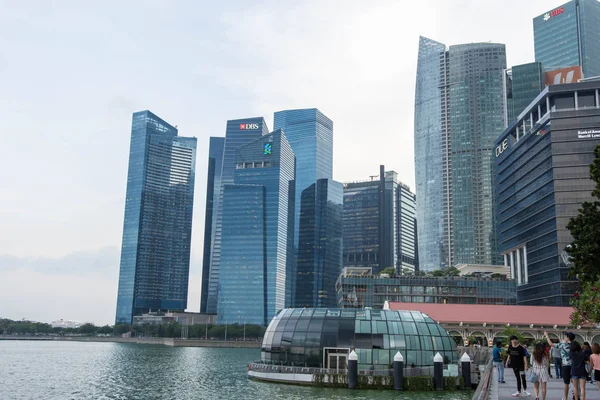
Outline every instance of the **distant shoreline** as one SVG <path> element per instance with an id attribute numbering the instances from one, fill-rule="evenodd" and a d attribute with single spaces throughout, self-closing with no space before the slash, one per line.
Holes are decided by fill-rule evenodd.
<path id="1" fill-rule="evenodd" d="M 16 336 L 0 335 L 0 340 L 37 341 L 54 341 L 87 342 L 105 342 L 128 343 L 148 345 L 163 345 L 173 347 L 198 347 L 221 348 L 260 348 L 263 341 L 233 341 L 211 340 L 189 339 L 167 338 L 134 338 L 112 337 L 60 336 Z"/>

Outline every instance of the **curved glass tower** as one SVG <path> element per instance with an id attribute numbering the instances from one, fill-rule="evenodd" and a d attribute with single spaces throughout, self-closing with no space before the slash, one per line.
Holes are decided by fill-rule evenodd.
<path id="1" fill-rule="evenodd" d="M 447 110 L 448 105 L 446 80 L 447 74 L 447 58 L 446 45 L 420 36 L 417 71 L 415 101 L 414 137 L 416 192 L 416 204 L 419 263 L 420 269 L 425 271 L 438 269 L 453 265 L 451 257 L 452 253 L 452 233 L 450 201 L 450 165 L 448 135 Z"/>
<path id="2" fill-rule="evenodd" d="M 196 138 L 179 137 L 177 129 L 149 111 L 133 113 L 128 176 L 116 316 L 116 323 L 132 323 L 133 316 L 152 311 L 184 311 L 187 305 L 191 234 L 195 172 Z"/>

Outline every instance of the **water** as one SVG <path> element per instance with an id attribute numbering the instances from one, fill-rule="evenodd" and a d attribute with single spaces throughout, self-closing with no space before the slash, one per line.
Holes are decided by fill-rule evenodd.
<path id="1" fill-rule="evenodd" d="M 92 343 L 37 341 L 0 341 L 0 400 L 25 399 L 128 399 L 229 399 L 258 399 L 262 400 L 279 399 L 299 400 L 322 399 L 400 399 L 423 400 L 427 399 L 460 400 L 469 400 L 473 392 L 419 393 L 406 393 L 390 391 L 369 391 L 310 387 L 251 381 L 246 376 L 247 364 L 260 358 L 260 349 L 175 348 L 158 345 L 144 345 L 113 343 Z"/>

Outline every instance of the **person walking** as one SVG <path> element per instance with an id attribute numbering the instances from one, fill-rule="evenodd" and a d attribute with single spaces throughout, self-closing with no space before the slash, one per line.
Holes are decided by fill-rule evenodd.
<path id="1" fill-rule="evenodd" d="M 544 335 L 547 340 L 548 344 L 559 349 L 561 356 L 562 367 L 561 368 L 561 375 L 563 379 L 563 396 L 562 400 L 568 400 L 569 386 L 571 382 L 571 368 L 572 364 L 571 360 L 570 349 L 571 342 L 575 340 L 575 335 L 571 332 L 565 332 L 564 340 L 556 344 L 553 343 L 548 336 L 547 332 L 544 332 Z"/>
<path id="2" fill-rule="evenodd" d="M 586 364 L 587 358 L 581 346 L 577 341 L 573 341 L 570 346 L 570 354 L 572 362 L 571 376 L 573 385 L 574 399 L 579 400 L 586 400 L 586 376 L 587 378 Z"/>
<path id="3" fill-rule="evenodd" d="M 520 344 L 517 336 L 514 335 L 510 337 L 511 343 L 508 348 L 508 356 L 506 366 L 512 368 L 517 381 L 517 391 L 511 397 L 521 397 L 530 396 L 530 394 L 527 390 L 527 383 L 525 371 L 528 367 L 528 364 L 525 349 Z"/>
<path id="4" fill-rule="evenodd" d="M 492 352 L 493 358 L 493 363 L 496 368 L 497 368 L 498 378 L 498 382 L 501 383 L 506 383 L 504 379 L 504 363 L 502 357 L 502 343 L 499 341 L 497 341 L 495 346 Z"/>
<path id="5" fill-rule="evenodd" d="M 532 354 L 532 363 L 533 372 L 536 376 L 537 380 L 534 384 L 535 400 L 540 400 L 540 388 L 541 390 L 541 399 L 545 400 L 547 391 L 547 383 L 549 379 L 548 369 L 549 363 L 549 358 L 546 353 L 545 344 L 543 343 L 537 343 L 534 348 Z"/>
<path id="6" fill-rule="evenodd" d="M 590 358 L 590 368 L 592 375 L 593 379 L 597 385 L 600 391 L 600 346 L 598 343 L 594 343 L 591 348 L 592 350 L 592 354 Z"/>
<path id="7" fill-rule="evenodd" d="M 550 345 L 551 353 L 551 357 L 554 361 L 555 370 L 556 378 L 558 379 L 562 378 L 561 367 L 562 369 L 562 361 L 561 354 L 559 349 L 553 345 L 551 347 Z"/>
<path id="8" fill-rule="evenodd" d="M 590 345 L 587 341 L 583 343 L 583 351 L 585 355 L 587 360 L 589 360 L 592 354 L 593 354 Z M 587 371 L 586 380 L 592 384 L 593 380 L 592 375 L 589 363 L 587 364 L 586 365 L 586 373 Z"/>

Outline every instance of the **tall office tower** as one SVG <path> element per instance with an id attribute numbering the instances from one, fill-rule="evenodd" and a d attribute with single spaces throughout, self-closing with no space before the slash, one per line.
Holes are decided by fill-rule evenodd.
<path id="1" fill-rule="evenodd" d="M 116 323 L 132 323 L 133 316 L 152 311 L 183 311 L 187 306 L 188 286 L 196 152 L 196 138 L 179 137 L 177 129 L 149 111 L 133 113 L 121 258 L 116 315 Z"/>
<path id="2" fill-rule="evenodd" d="M 542 62 L 545 72 L 574 66 L 581 66 L 585 77 L 600 76 L 600 2 L 596 0 L 573 0 L 561 6 L 545 13 L 533 19 L 535 56 L 535 60 Z"/>
<path id="3" fill-rule="evenodd" d="M 419 269 L 427 271 L 453 266 L 453 246 L 451 170 L 449 131 L 448 88 L 448 55 L 445 45 L 424 37 L 420 37 L 416 81 L 414 129 L 415 169 L 416 186 L 419 256 Z"/>
<path id="4" fill-rule="evenodd" d="M 593 201 L 591 194 L 596 185 L 590 178 L 590 165 L 594 159 L 594 150 L 600 143 L 600 81 L 584 82 L 548 86 L 497 139 L 495 147 L 498 248 L 506 266 L 510 267 L 512 277 L 517 281 L 517 303 L 525 305 L 541 305 L 568 306 L 580 283 L 568 276 L 572 261 L 564 249 L 574 240 L 566 227 L 570 219 L 577 215 L 583 201 Z"/>
<path id="5" fill-rule="evenodd" d="M 211 260 L 210 265 L 203 265 L 203 270 L 209 267 L 209 271 L 208 293 L 206 299 L 206 306 L 201 305 L 201 309 L 205 309 L 208 314 L 217 314 L 219 280 L 220 272 L 221 247 L 222 211 L 223 191 L 224 185 L 232 184 L 234 180 L 234 172 L 236 168 L 237 152 L 240 147 L 268 134 L 268 129 L 265 120 L 261 117 L 243 119 L 227 121 L 227 125 L 221 166 L 219 195 L 218 202 L 213 205 L 213 214 L 216 213 L 216 218 L 213 222 L 214 226 L 211 231 L 212 243 L 210 248 L 211 254 Z"/>
<path id="6" fill-rule="evenodd" d="M 201 287 L 201 300 L 200 313 L 207 313 L 207 305 L 210 271 L 211 251 L 212 239 L 215 233 L 217 215 L 216 210 L 219 200 L 221 184 L 221 177 L 224 147 L 225 141 L 225 137 L 210 137 L 208 169 L 206 199 L 204 243 L 203 263 Z"/>
<path id="7" fill-rule="evenodd" d="M 333 122 L 317 109 L 311 109 L 303 109 L 279 111 L 274 114 L 274 128 L 283 130 L 296 156 L 296 173 L 295 202 L 296 206 L 293 223 L 294 227 L 294 234 L 293 241 L 294 251 L 289 264 L 290 272 L 288 276 L 288 292 L 290 296 L 287 305 L 296 305 L 294 297 L 296 292 L 297 258 L 299 249 L 301 201 L 303 192 L 320 179 L 333 179 Z M 325 269 L 333 268 L 341 271 L 341 265 L 323 265 Z M 314 227 L 314 231 L 319 231 L 320 227 Z"/>
<path id="8" fill-rule="evenodd" d="M 538 62 L 531 63 L 514 66 L 506 72 L 505 76 L 506 80 L 505 85 L 506 112 L 505 119 L 507 125 L 518 117 L 521 112 L 540 94 L 544 87 L 544 74 L 542 68 L 542 64 Z"/>
<path id="9" fill-rule="evenodd" d="M 415 158 L 420 268 L 424 270 L 443 268 L 457 264 L 492 264 L 500 261 L 496 249 L 492 176 L 492 156 L 494 139 L 505 125 L 504 86 L 503 74 L 506 67 L 505 45 L 501 44 L 478 43 L 450 46 L 448 51 L 443 44 L 421 37 L 419 51 L 416 85 L 415 112 Z"/>
<path id="10" fill-rule="evenodd" d="M 329 179 L 318 179 L 315 183 L 304 189 L 301 196 L 299 228 L 299 245 L 297 261 L 297 273 L 295 289 L 295 301 L 296 307 L 337 307 L 335 283 L 341 271 L 342 259 L 342 223 L 343 201 L 343 184 Z"/>
<path id="11" fill-rule="evenodd" d="M 278 130 L 238 148 L 234 168 L 233 184 L 223 184 L 222 230 L 217 323 L 248 323 L 266 325 L 277 312 L 285 307 L 287 260 L 288 252 L 292 250 L 288 238 L 292 233 L 288 215 L 293 208 L 293 185 L 295 170 L 295 159 L 294 154 L 283 132 Z"/>
<path id="12" fill-rule="evenodd" d="M 370 267 L 375 274 L 388 267 L 394 267 L 399 274 L 406 270 L 414 270 L 418 265 L 416 250 L 416 235 L 415 196 L 410 192 L 410 188 L 397 180 L 397 174 L 393 171 L 386 171 L 381 165 L 379 179 L 366 181 L 346 183 L 344 187 L 343 232 L 343 263 L 345 267 Z"/>

